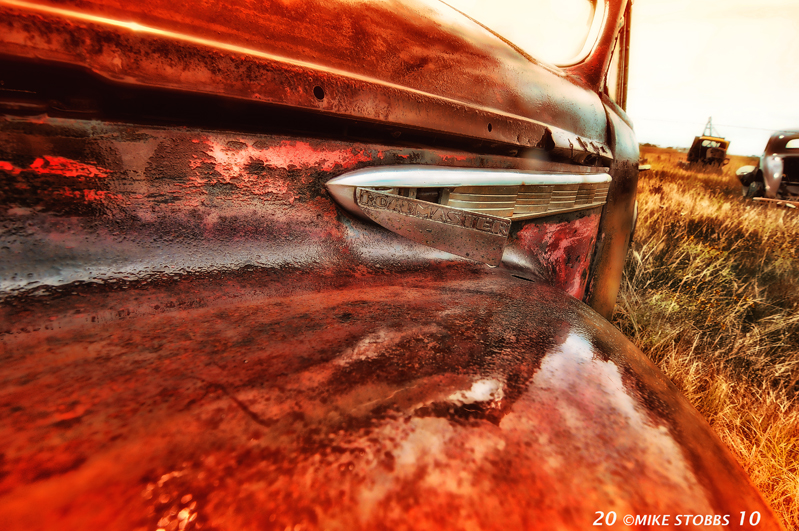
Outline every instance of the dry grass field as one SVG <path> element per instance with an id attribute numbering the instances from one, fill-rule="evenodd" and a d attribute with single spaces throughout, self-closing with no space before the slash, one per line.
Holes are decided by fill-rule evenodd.
<path id="1" fill-rule="evenodd" d="M 756 159 L 734 156 L 722 172 L 693 172 L 680 169 L 676 162 L 686 156 L 674 150 L 642 147 L 641 155 L 653 168 L 639 177 L 639 220 L 613 322 L 658 364 L 703 415 L 741 463 L 770 505 L 781 517 L 787 529 L 799 529 L 799 248 L 799 212 L 745 201 L 733 171 L 743 164 L 754 164 Z"/>

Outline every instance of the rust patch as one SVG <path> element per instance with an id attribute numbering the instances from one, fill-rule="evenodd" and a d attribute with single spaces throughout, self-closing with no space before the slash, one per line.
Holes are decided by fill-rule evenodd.
<path id="1" fill-rule="evenodd" d="M 82 181 L 86 178 L 105 178 L 110 174 L 110 170 L 89 164 L 76 161 L 63 157 L 46 155 L 35 159 L 33 163 L 27 168 L 18 168 L 11 163 L 6 161 L 0 161 L 0 170 L 8 172 L 15 176 L 19 175 L 23 172 L 31 172 L 40 175 L 58 175 L 66 177 L 77 178 Z"/>
<path id="2" fill-rule="evenodd" d="M 299 197 L 297 183 L 287 175 L 287 171 L 302 171 L 300 179 L 304 184 L 311 181 L 310 172 L 330 172 L 336 168 L 349 169 L 361 163 L 372 161 L 374 157 L 369 151 L 361 148 L 345 148 L 339 149 L 313 146 L 307 142 L 297 141 L 283 141 L 275 145 L 264 142 L 229 141 L 224 143 L 214 138 L 206 137 L 204 157 L 193 156 L 188 165 L 196 172 L 189 176 L 189 182 L 196 187 L 206 187 L 220 184 L 231 185 L 240 191 L 257 196 L 275 195 L 291 204 Z"/>
<path id="3" fill-rule="evenodd" d="M 287 169 L 300 168 L 317 168 L 323 171 L 331 171 L 338 165 L 344 168 L 350 168 L 361 162 L 371 161 L 373 157 L 363 149 L 354 148 L 346 149 L 333 149 L 322 147 L 314 147 L 310 143 L 301 141 L 283 141 L 275 145 L 263 145 L 256 142 L 254 146 L 241 141 L 235 148 L 231 148 L 229 143 L 224 146 L 210 139 L 207 141 L 208 149 L 207 154 L 215 160 L 215 169 L 221 174 L 230 178 L 241 177 L 240 169 L 253 161 L 262 161 L 266 167 Z"/>
<path id="4" fill-rule="evenodd" d="M 516 235 L 518 245 L 546 268 L 550 275 L 550 280 L 557 286 L 576 298 L 581 299 L 584 294 L 587 282 L 590 263 L 599 228 L 600 214 L 595 213 L 569 221 L 528 223 Z"/>

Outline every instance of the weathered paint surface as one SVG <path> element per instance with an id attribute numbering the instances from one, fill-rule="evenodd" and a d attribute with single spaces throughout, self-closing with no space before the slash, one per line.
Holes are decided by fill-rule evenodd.
<path id="1" fill-rule="evenodd" d="M 337 210 L 323 187 L 327 179 L 363 165 L 408 163 L 506 168 L 523 166 L 523 160 L 451 152 L 271 136 L 38 119 L 3 121 L 0 131 L 2 246 L 3 304 L 0 310 L 0 408 L 8 422 L 0 423 L 0 509 L 6 529 L 286 529 L 509 529 L 582 529 L 596 519 L 595 510 L 714 513 L 759 509 L 765 519 L 759 529 L 777 528 L 761 499 L 706 425 L 661 374 L 610 325 L 558 287 L 526 281 L 415 243 Z M 517 230 L 527 249 L 570 256 L 582 241 L 591 248 L 596 212 L 538 221 L 553 229 Z"/>
<path id="2" fill-rule="evenodd" d="M 569 221 L 551 222 L 545 218 L 525 225 L 515 234 L 515 244 L 533 259 L 543 266 L 553 284 L 578 299 L 583 299 L 589 275 L 590 265 L 600 221 L 600 214 L 595 212 L 585 216 L 576 218 Z"/>
<path id="3" fill-rule="evenodd" d="M 274 146 L 266 147 L 251 146 L 246 144 L 222 146 L 209 139 L 207 153 L 214 161 L 216 170 L 224 175 L 230 171 L 236 172 L 247 165 L 260 162 L 269 167 L 288 169 L 292 167 L 303 168 L 317 168 L 323 171 L 331 171 L 338 165 L 347 168 L 355 167 L 358 163 L 371 161 L 373 156 L 364 149 L 361 153 L 353 149 L 330 149 L 326 146 L 316 147 L 307 142 L 299 141 L 284 141 Z"/>
<path id="4" fill-rule="evenodd" d="M 364 269 L 349 276 L 255 270 L 112 287 L 98 285 L 70 294 L 15 301 L 1 316 L 14 333 L 3 335 L 0 380 L 0 448 L 0 508 L 5 530 L 166 529 L 312 530 L 403 529 L 589 529 L 599 510 L 627 514 L 733 514 L 758 510 L 763 518 L 757 530 L 778 530 L 767 507 L 706 423 L 657 369 L 604 319 L 560 290 L 465 263 L 406 273 Z"/>
<path id="5" fill-rule="evenodd" d="M 206 164 L 213 168 L 212 172 L 197 171 L 189 175 L 190 183 L 204 190 L 208 187 L 220 184 L 231 184 L 246 194 L 261 196 L 268 194 L 284 198 L 291 204 L 298 197 L 289 188 L 297 188 L 287 179 L 278 182 L 270 178 L 277 170 L 299 170 L 305 173 L 304 183 L 301 179 L 300 185 L 309 183 L 309 171 L 322 172 L 330 172 L 337 168 L 357 168 L 361 163 L 370 162 L 375 158 L 382 158 L 382 153 L 362 146 L 358 148 L 330 145 L 313 146 L 307 142 L 297 141 L 282 141 L 274 145 L 269 145 L 264 142 L 251 144 L 240 141 L 229 141 L 222 146 L 215 137 L 206 137 L 201 142 L 204 156 L 193 155 L 189 163 L 192 169 L 201 170 Z"/>
<path id="6" fill-rule="evenodd" d="M 589 305 L 609 320 L 613 312 L 621 282 L 623 270 L 634 222 L 638 175 L 639 147 L 631 126 L 623 111 L 611 101 L 603 96 L 609 121 L 610 139 L 615 158 L 611 165 L 610 172 L 615 181 L 608 194 L 608 202 L 603 213 L 591 277 L 585 299 Z"/>
<path id="7" fill-rule="evenodd" d="M 609 317 L 618 289 L 617 277 L 623 262 L 634 197 L 635 172 L 623 170 L 634 162 L 626 133 L 608 135 L 608 118 L 623 112 L 611 109 L 608 115 L 598 94 L 619 20 L 627 2 L 620 0 L 609 1 L 606 23 L 590 57 L 584 63 L 561 69 L 541 64 L 439 2 L 374 3 L 366 10 L 363 3 L 306 1 L 288 7 L 274 3 L 175 4 L 156 0 L 135 4 L 100 0 L 32 1 L 0 0 L 0 45 L 5 59 L 41 64 L 56 63 L 95 73 L 109 83 L 95 88 L 99 94 L 112 87 L 146 87 L 217 96 L 233 101 L 260 102 L 340 119 L 368 121 L 389 130 L 395 128 L 427 134 L 505 154 L 567 158 L 585 164 L 614 164 L 614 184 L 609 196 L 613 207 L 606 218 L 587 294 L 593 307 Z M 195 152 L 197 176 L 178 169 L 179 182 L 166 191 L 161 182 L 140 194 L 159 194 L 141 203 L 156 202 L 162 206 L 136 209 L 132 222 L 162 220 L 166 226 L 178 226 L 165 211 L 177 208 L 196 209 L 194 218 L 207 214 L 202 230 L 215 226 L 218 217 L 240 227 L 240 213 L 222 212 L 208 206 L 236 197 L 248 204 L 253 193 L 288 206 L 301 199 L 285 181 L 252 177 L 262 154 L 256 152 L 252 171 L 244 171 L 227 163 L 235 150 L 223 142 L 209 156 L 207 151 Z M 117 184 L 88 186 L 77 192 L 48 175 L 49 184 L 37 188 L 45 197 L 48 211 L 63 202 L 73 213 L 102 210 L 128 213 L 125 202 L 137 198 L 126 191 L 116 194 Z M 421 163 L 467 165 L 486 163 L 475 156 L 439 153 Z M 106 167 L 116 172 L 152 155 L 141 144 L 138 156 L 130 152 Z M 347 167 L 347 156 L 376 160 L 373 154 L 353 152 L 316 168 Z M 392 150 L 379 161 L 410 162 L 415 155 L 412 150 Z M 48 110 L 50 92 L 43 90 L 42 98 L 15 108 Z M 75 108 L 70 100 L 64 107 L 81 113 L 89 96 L 78 89 Z M 74 261 L 63 254 L 50 270 L 49 278 L 59 277 L 62 266 Z M 149 248 L 136 275 L 166 266 L 149 267 Z M 8 161 L 13 171 L 29 168 L 31 161 Z M 138 253 L 142 246 L 136 238 L 126 243 L 127 252 Z M 268 125 L 292 128 L 292 120 L 284 117 Z M 103 278 L 116 258 L 107 257 L 101 267 Z M 235 267 L 247 261 L 232 255 L 227 266 Z M 18 197 L 29 183 L 20 183 L 10 195 Z M 304 263 L 319 258 L 319 253 L 303 253 Z M 524 160 L 505 162 L 505 167 L 524 167 Z M 191 187 L 209 192 L 183 195 Z M 272 155 L 280 159 L 279 146 L 271 145 Z M 14 280 L 14 287 L 38 282 Z M 54 110 L 62 107 L 56 90 Z M 184 258 L 188 253 L 185 249 L 171 254 Z M 86 279 L 98 276 L 81 268 Z M 224 249 L 211 245 L 208 249 L 219 254 Z M 31 123 L 48 121 L 32 115 Z M 260 249 L 253 249 L 252 256 L 264 256 Z M 90 231 L 90 240 L 104 231 Z M 99 108 L 88 104 L 91 113 Z"/>
<path id="8" fill-rule="evenodd" d="M 33 161 L 27 169 L 18 168 L 9 162 L 5 161 L 0 161 L 0 170 L 4 171 L 16 176 L 25 171 L 40 175 L 61 175 L 67 177 L 75 177 L 81 180 L 88 178 L 102 178 L 108 176 L 108 170 L 91 165 L 81 163 L 62 157 L 44 156 Z"/>
<path id="9" fill-rule="evenodd" d="M 405 148 L 371 144 L 295 138 L 276 135 L 247 135 L 175 128 L 168 129 L 38 117 L 34 120 L 0 120 L 0 220 L 0 245 L 8 252 L 0 264 L 0 290 L 3 296 L 57 288 L 75 282 L 105 282 L 214 271 L 245 267 L 337 268 L 344 273 L 376 260 L 388 267 L 422 267 L 430 261 L 461 259 L 388 233 L 338 211 L 324 188 L 324 182 L 342 173 L 367 166 L 404 164 L 525 169 L 529 160 L 440 150 Z"/>

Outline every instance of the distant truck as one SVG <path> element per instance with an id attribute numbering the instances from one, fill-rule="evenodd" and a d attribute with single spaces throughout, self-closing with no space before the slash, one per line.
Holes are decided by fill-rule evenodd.
<path id="1" fill-rule="evenodd" d="M 720 167 L 725 165 L 730 161 L 726 156 L 727 150 L 730 142 L 721 137 L 707 136 L 703 135 L 695 137 L 687 156 L 687 160 L 688 164 L 695 163 Z"/>
<path id="2" fill-rule="evenodd" d="M 726 155 L 730 142 L 716 133 L 712 125 L 712 118 L 709 118 L 702 135 L 694 138 L 692 145 L 688 152 L 687 159 L 683 166 L 700 164 L 704 166 L 712 166 L 719 168 L 730 162 Z"/>

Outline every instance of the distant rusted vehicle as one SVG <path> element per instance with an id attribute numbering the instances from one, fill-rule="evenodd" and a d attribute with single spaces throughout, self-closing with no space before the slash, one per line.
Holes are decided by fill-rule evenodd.
<path id="1" fill-rule="evenodd" d="M 715 133 L 712 123 L 712 119 L 709 118 L 702 135 L 695 137 L 687 155 L 687 160 L 682 166 L 699 165 L 719 168 L 729 163 L 729 158 L 726 157 L 730 142 L 724 138 Z"/>
<path id="2" fill-rule="evenodd" d="M 721 167 L 729 162 L 729 158 L 726 157 L 727 150 L 730 142 L 723 138 L 703 135 L 695 138 L 688 153 L 687 159 L 688 163 L 696 163 L 711 166 Z"/>
<path id="3" fill-rule="evenodd" d="M 749 165 L 739 168 L 736 173 L 741 183 L 743 195 L 748 198 L 764 197 L 768 199 L 791 200 L 799 200 L 799 131 L 780 131 L 772 134 L 767 143 L 764 151 L 757 166 Z"/>

